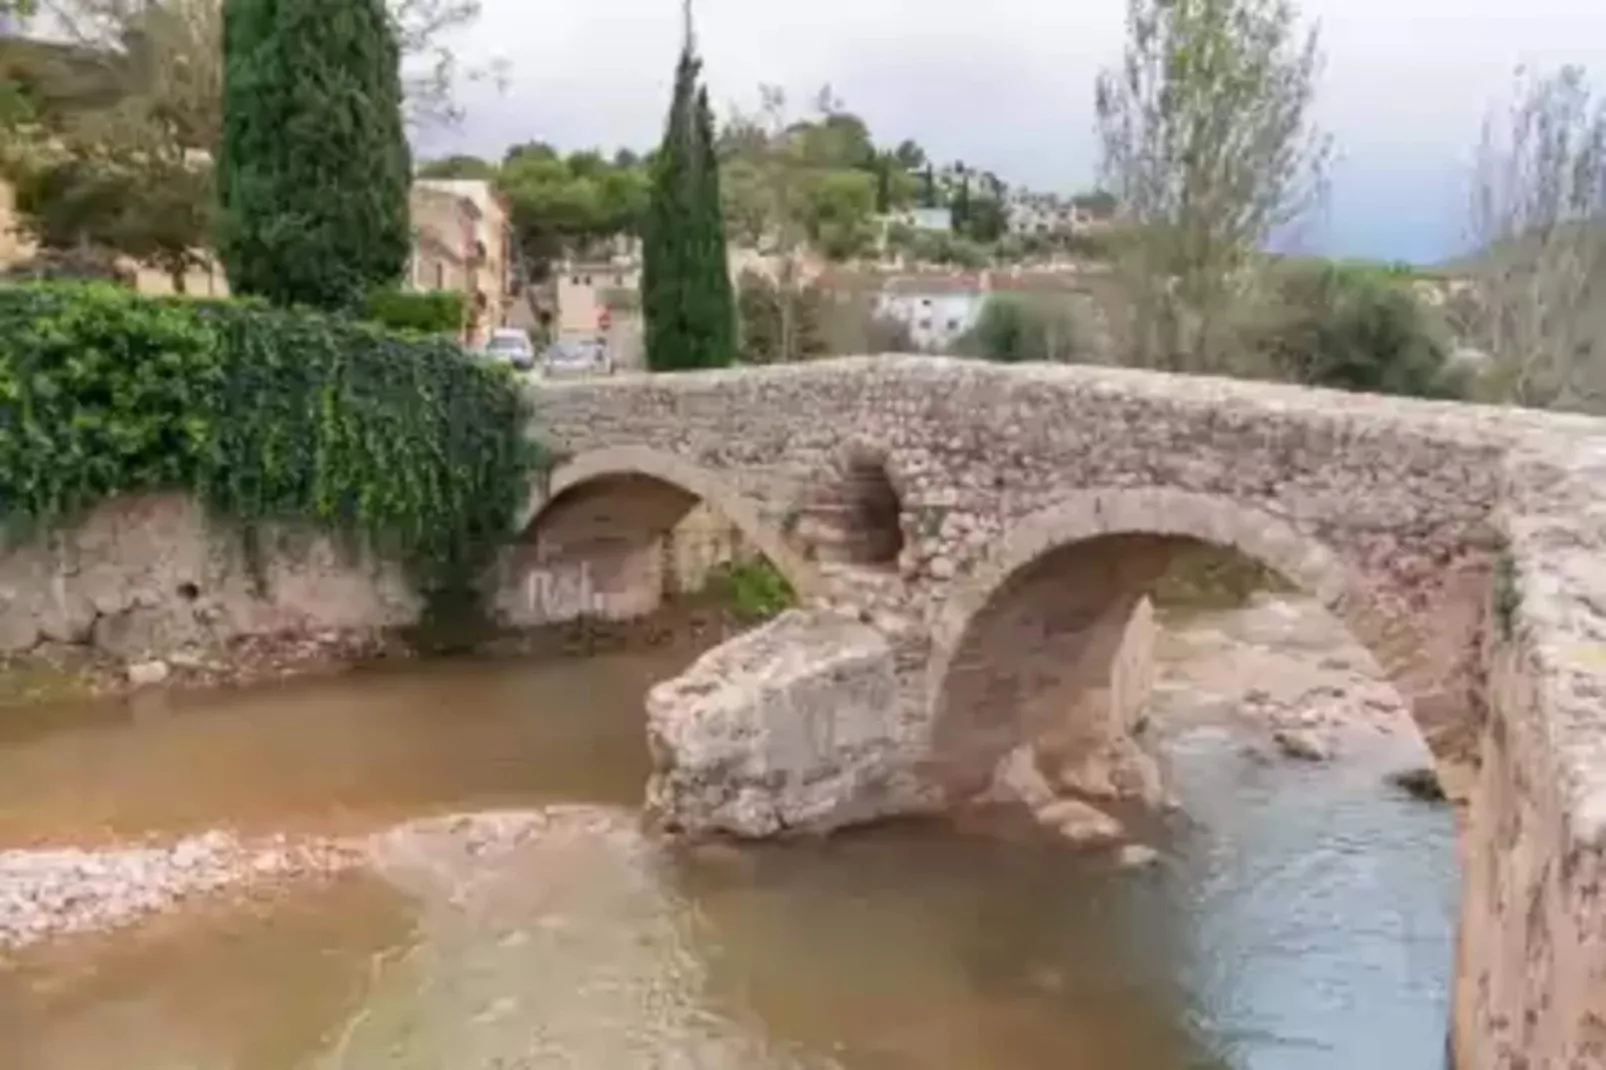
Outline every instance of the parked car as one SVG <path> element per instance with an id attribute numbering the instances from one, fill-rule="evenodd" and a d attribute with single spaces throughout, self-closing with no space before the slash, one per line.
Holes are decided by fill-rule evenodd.
<path id="1" fill-rule="evenodd" d="M 604 374 L 612 373 L 611 360 L 605 346 L 595 341 L 559 341 L 548 348 L 542 356 L 543 372 L 549 376 Z"/>
<path id="2" fill-rule="evenodd" d="M 518 371 L 529 371 L 534 368 L 536 353 L 528 332 L 514 328 L 494 329 L 482 350 L 485 358 L 507 362 Z"/>

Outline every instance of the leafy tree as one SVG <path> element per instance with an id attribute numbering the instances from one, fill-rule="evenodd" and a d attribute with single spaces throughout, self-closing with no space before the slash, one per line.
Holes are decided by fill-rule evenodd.
<path id="1" fill-rule="evenodd" d="M 491 181 L 498 178 L 498 169 L 493 163 L 471 155 L 457 154 L 426 162 L 418 170 L 419 177 L 434 179 L 457 179 Z"/>
<path id="2" fill-rule="evenodd" d="M 893 155 L 900 167 L 909 172 L 921 171 L 929 165 L 925 151 L 914 141 L 905 139 L 893 151 Z"/>
<path id="3" fill-rule="evenodd" d="M 130 126 L 122 139 L 97 153 L 82 144 L 49 162 L 35 165 L 18 178 L 16 208 L 41 248 L 58 252 L 89 247 L 111 250 L 166 270 L 177 292 L 184 292 L 188 270 L 206 263 L 202 249 L 212 222 L 212 193 L 209 169 L 182 159 L 165 158 L 152 149 L 144 152 L 132 137 L 140 128 Z"/>
<path id="4" fill-rule="evenodd" d="M 1293 262 L 1274 270 L 1270 308 L 1249 331 L 1248 343 L 1265 359 L 1268 369 L 1282 379 L 1304 384 L 1356 391 L 1429 397 L 1455 397 L 1464 391 L 1448 365 L 1448 337 L 1444 324 L 1432 317 L 1405 280 L 1385 269 L 1325 262 Z"/>
<path id="5" fill-rule="evenodd" d="M 965 234 L 974 241 L 984 244 L 996 243 L 1005 236 L 1008 228 L 1008 216 L 1001 198 L 994 196 L 972 198 L 969 202 L 966 215 Z"/>
<path id="6" fill-rule="evenodd" d="M 1331 145 L 1313 126 L 1312 107 L 1320 55 L 1316 30 L 1300 35 L 1293 0 L 1128 0 L 1126 53 L 1121 67 L 1098 77 L 1096 99 L 1105 186 L 1132 221 L 1137 235 L 1121 265 L 1133 306 L 1133 361 L 1179 370 L 1230 371 L 1231 346 L 1224 330 L 1242 271 L 1268 240 L 1301 216 L 1321 195 Z"/>
<path id="7" fill-rule="evenodd" d="M 642 296 L 648 363 L 656 371 L 730 365 L 735 357 L 736 308 L 727 260 L 713 122 L 705 89 L 699 85 L 701 63 L 694 50 L 689 4 L 687 0 L 686 31 L 662 144 L 653 166 L 652 186 L 645 226 Z"/>
<path id="8" fill-rule="evenodd" d="M 971 206 L 969 178 L 961 170 L 958 183 L 952 198 L 951 209 L 952 224 L 956 232 L 962 234 L 969 234 L 970 210 Z"/>
<path id="9" fill-rule="evenodd" d="M 1068 298 L 1006 292 L 994 294 L 987 299 L 976 322 L 955 344 L 956 353 L 1002 362 L 1063 361 L 1075 359 L 1087 351 L 1085 327 L 1077 318 Z"/>
<path id="10" fill-rule="evenodd" d="M 744 270 L 738 284 L 738 304 L 741 326 L 741 359 L 743 363 L 760 364 L 797 361 L 824 354 L 827 348 L 822 332 L 825 296 L 816 285 L 798 287 L 795 293 L 786 293 L 776 281 L 756 272 Z"/>
<path id="11" fill-rule="evenodd" d="M 508 201 L 517 249 L 531 279 L 544 276 L 552 260 L 584 250 L 598 240 L 623 233 L 639 233 L 647 206 L 650 186 L 647 168 L 632 154 L 607 161 L 598 152 L 577 152 L 565 157 L 548 144 L 532 142 L 510 148 L 496 176 L 498 187 Z"/>
<path id="12" fill-rule="evenodd" d="M 871 220 L 875 209 L 876 188 L 874 177 L 866 172 L 853 170 L 837 170 L 813 176 L 806 189 L 805 226 L 812 241 L 829 258 L 841 260 L 860 254 L 871 244 L 874 236 Z"/>
<path id="13" fill-rule="evenodd" d="M 22 219 L 42 248 L 56 252 L 93 246 L 165 268 L 181 292 L 187 270 L 205 261 L 201 251 L 211 238 L 213 196 L 209 161 L 192 148 L 216 140 L 217 130 L 206 121 L 216 110 L 197 106 L 215 86 L 216 69 L 183 62 L 198 51 L 196 43 L 216 38 L 218 9 L 213 0 L 168 0 L 117 23 L 123 38 L 109 56 L 79 46 L 50 46 L 24 67 L 29 101 L 40 101 L 33 126 L 13 129 L 0 165 L 16 186 Z"/>
<path id="14" fill-rule="evenodd" d="M 408 194 L 411 178 L 410 154 L 403 129 L 398 49 L 387 13 L 379 0 L 346 0 L 339 13 L 331 15 L 326 0 L 230 0 L 225 12 L 224 124 L 217 167 L 221 207 L 219 248 L 235 293 L 262 296 L 277 304 L 340 309 L 356 308 L 370 290 L 401 278 L 411 250 Z"/>

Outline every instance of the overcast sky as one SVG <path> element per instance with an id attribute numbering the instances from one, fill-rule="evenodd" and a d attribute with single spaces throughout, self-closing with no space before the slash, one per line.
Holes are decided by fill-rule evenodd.
<path id="1" fill-rule="evenodd" d="M 802 0 L 696 0 L 698 35 L 713 100 L 752 102 L 760 82 L 779 83 L 801 101 L 827 82 L 882 142 L 914 137 L 938 160 L 960 159 L 1036 189 L 1072 191 L 1093 179 L 1092 86 L 1097 69 L 1120 58 L 1125 0 Z M 1320 22 L 1327 58 L 1318 111 L 1340 151 L 1329 210 L 1311 230 L 1313 248 L 1326 253 L 1434 261 L 1461 246 L 1465 178 L 1483 113 L 1518 64 L 1583 63 L 1606 85 L 1606 0 L 1304 0 L 1305 15 Z M 502 93 L 471 86 L 463 93 L 469 116 L 457 131 L 428 135 L 420 149 L 428 156 L 458 150 L 497 156 L 508 143 L 540 138 L 564 147 L 649 147 L 660 133 L 679 36 L 680 0 L 484 0 L 484 18 L 456 42 L 467 64 L 499 57 L 509 65 L 510 81 Z"/>

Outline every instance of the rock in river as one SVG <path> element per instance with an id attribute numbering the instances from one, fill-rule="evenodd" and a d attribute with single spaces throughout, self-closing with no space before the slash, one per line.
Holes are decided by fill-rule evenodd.
<path id="1" fill-rule="evenodd" d="M 705 654 L 682 676 L 655 686 L 647 697 L 648 733 L 654 768 L 647 790 L 647 814 L 665 829 L 692 836 L 720 834 L 756 839 L 791 832 L 821 832 L 909 810 L 915 793 L 909 745 L 901 735 L 893 652 L 885 638 L 873 627 L 824 612 L 794 610 Z"/>

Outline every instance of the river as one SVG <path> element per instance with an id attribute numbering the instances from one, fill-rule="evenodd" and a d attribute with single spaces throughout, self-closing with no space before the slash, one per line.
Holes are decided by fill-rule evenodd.
<path id="1" fill-rule="evenodd" d="M 648 766 L 641 730 L 641 691 L 686 662 L 686 650 L 668 649 L 571 661 L 448 661 L 209 696 L 149 695 L 136 701 L 0 715 L 0 845 L 103 844 L 228 828 L 242 835 L 378 836 L 377 868 L 206 899 L 118 933 L 58 940 L 0 957 L 0 1065 L 10 1070 L 376 1070 L 671 1067 L 1028 1070 L 1340 1070 L 1442 1066 L 1455 886 L 1452 815 L 1385 788 L 1382 773 L 1401 762 L 1400 741 L 1383 735 L 1329 765 L 1270 760 L 1245 745 L 1241 728 L 1178 715 L 1164 726 L 1167 759 L 1187 815 L 1167 823 L 1157 867 L 1118 871 L 1046 841 L 985 838 L 927 825 L 890 826 L 817 843 L 672 852 L 639 833 L 634 814 Z"/>

